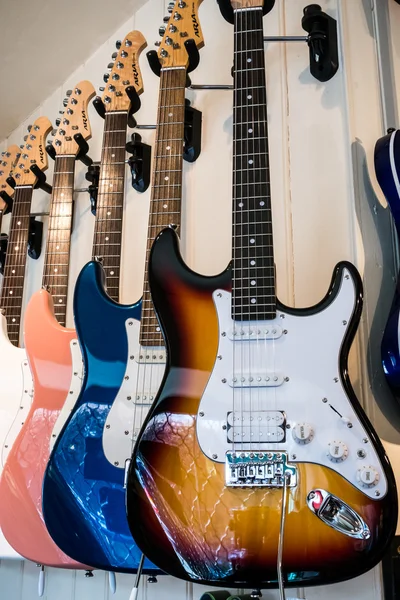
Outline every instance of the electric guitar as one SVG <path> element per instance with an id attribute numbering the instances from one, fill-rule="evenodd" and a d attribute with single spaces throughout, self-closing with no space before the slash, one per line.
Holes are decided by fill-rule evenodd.
<path id="1" fill-rule="evenodd" d="M 234 0 L 234 12 L 233 207 L 233 260 L 225 272 L 210 278 L 193 273 L 182 261 L 177 234 L 171 226 L 159 234 L 153 246 L 149 264 L 149 282 L 154 304 L 166 342 L 168 360 L 163 383 L 135 446 L 127 480 L 127 515 L 133 537 L 152 562 L 171 575 L 194 582 L 220 586 L 256 588 L 326 584 L 358 576 L 378 563 L 396 529 L 397 497 L 393 474 L 382 446 L 354 394 L 347 371 L 348 352 L 359 321 L 362 304 L 362 283 L 356 268 L 348 262 L 339 262 L 334 271 L 331 286 L 323 300 L 308 310 L 284 306 L 276 296 L 268 151 L 267 114 L 262 11 L 260 0 Z"/>
<path id="2" fill-rule="evenodd" d="M 400 134 L 399 130 L 390 129 L 388 134 L 377 141 L 374 156 L 376 177 L 389 204 L 396 228 L 399 235 L 400 221 Z M 400 346 L 399 333 L 400 299 L 399 279 L 381 344 L 381 355 L 384 372 L 388 383 L 396 399 L 400 402 Z"/>
<path id="3" fill-rule="evenodd" d="M 37 182 L 37 178 L 29 168 L 35 163 L 42 172 L 48 168 L 47 156 L 44 150 L 46 138 L 52 127 L 50 121 L 44 116 L 35 121 L 26 138 L 26 142 L 20 149 L 16 145 L 10 149 L 10 157 L 7 152 L 2 158 L 1 190 L 13 198 L 13 209 L 11 215 L 8 242 L 0 300 L 0 380 L 1 384 L 0 405 L 0 472 L 1 474 L 9 452 L 27 416 L 31 403 L 33 391 L 33 384 L 25 349 L 20 346 L 20 329 L 22 310 L 31 205 L 33 190 Z M 6 540 L 0 532 L 0 558 L 20 558 Z M 6 180 L 11 175 L 16 188 L 9 186 Z"/>
<path id="4" fill-rule="evenodd" d="M 32 374 L 34 392 L 31 406 L 22 428 L 6 459 L 0 484 L 0 524 L 9 543 L 26 558 L 43 565 L 76 569 L 88 569 L 63 553 L 52 540 L 46 529 L 42 513 L 42 489 L 43 477 L 50 453 L 50 441 L 55 422 L 64 403 L 74 375 L 70 371 L 71 357 L 78 346 L 71 338 L 71 332 L 65 329 L 68 283 L 70 240 L 73 214 L 73 200 L 75 161 L 80 149 L 73 136 L 79 134 L 84 141 L 92 136 L 86 107 L 96 91 L 89 81 L 80 81 L 71 93 L 61 122 L 55 134 L 53 145 L 55 160 L 43 280 L 43 288 L 33 295 L 26 309 L 24 324 L 24 337 L 27 355 Z M 78 354 L 76 369 L 82 369 Z M 63 342 L 66 336 L 69 343 Z"/>
<path id="5" fill-rule="evenodd" d="M 11 197 L 14 192 L 13 188 L 7 182 L 8 177 L 12 175 L 12 172 L 21 153 L 19 147 L 16 145 L 12 145 L 0 154 L 0 227 L 1 229 L 2 218 L 7 208 L 12 208 L 7 205 L 9 204 Z"/>
<path id="6" fill-rule="evenodd" d="M 133 87 L 140 95 L 143 86 L 137 59 L 146 43 L 142 34 L 135 30 L 124 39 L 115 58 L 103 97 L 105 112 L 105 124 L 96 211 L 93 260 L 84 267 L 77 281 L 74 297 L 75 323 L 84 361 L 84 375 L 83 386 L 61 433 L 56 439 L 44 479 L 43 490 L 43 508 L 46 525 L 54 541 L 70 556 L 104 570 L 134 572 L 138 569 L 141 553 L 132 539 L 126 520 L 124 504 L 124 463 L 110 464 L 103 452 L 102 435 L 109 410 L 123 378 L 127 360 L 126 321 L 132 309 L 118 305 L 125 180 L 125 146 Z M 150 562 L 146 561 L 145 572 L 159 572 Z M 116 444 L 122 439 L 117 436 Z M 65 527 L 65 519 L 70 526 Z"/>

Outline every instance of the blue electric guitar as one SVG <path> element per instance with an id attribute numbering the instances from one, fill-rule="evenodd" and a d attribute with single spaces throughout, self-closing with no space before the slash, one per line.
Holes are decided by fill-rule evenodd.
<path id="1" fill-rule="evenodd" d="M 118 306 L 125 175 L 125 148 L 129 115 L 132 102 L 139 103 L 137 94 L 142 93 L 142 81 L 137 59 L 146 42 L 142 34 L 136 31 L 127 35 L 122 43 L 118 42 L 111 70 L 101 103 L 98 98 L 95 102 L 104 106 L 105 121 L 99 180 L 93 250 L 93 261 L 85 266 L 78 279 L 74 301 L 75 322 L 84 362 L 83 388 L 74 406 L 66 403 L 53 432 L 55 442 L 45 475 L 43 487 L 43 512 L 48 531 L 58 546 L 70 557 L 90 557 L 90 564 L 99 569 L 124 572 L 137 572 L 141 555 L 130 534 L 124 512 L 124 470 L 109 463 L 103 453 L 102 436 L 106 417 L 124 373 L 125 359 L 110 358 L 110 352 L 115 348 L 126 352 L 126 339 L 112 335 L 115 325 L 112 314 Z M 152 563 L 145 561 L 146 572 L 158 572 Z M 105 293 L 105 280 L 108 287 Z"/>
<path id="2" fill-rule="evenodd" d="M 400 130 L 389 129 L 387 135 L 379 139 L 375 147 L 375 168 L 377 179 L 389 204 L 398 234 L 400 234 Z M 400 295 L 400 277 L 399 279 L 382 342 L 381 349 L 382 363 L 387 380 L 396 398 L 400 403 Z"/>
<path id="3" fill-rule="evenodd" d="M 150 299 L 146 267 L 142 299 L 132 305 L 118 304 L 121 227 L 123 212 L 123 184 L 127 112 L 119 110 L 107 112 L 99 188 L 93 257 L 102 257 L 87 264 L 81 272 L 76 285 L 74 299 L 75 324 L 83 355 L 85 373 L 82 390 L 71 414 L 54 447 L 44 481 L 44 516 L 49 532 L 58 545 L 70 556 L 91 557 L 90 564 L 98 568 L 119 571 L 133 570 L 137 566 L 139 554 L 129 531 L 126 518 L 124 481 L 135 438 L 161 382 L 165 366 L 165 352 L 162 338 Z M 159 51 L 159 59 L 172 67 L 174 61 L 181 61 L 180 68 L 161 69 L 156 144 L 146 258 L 157 233 L 170 223 L 179 227 L 180 221 L 187 53 L 184 43 L 186 39 L 194 39 L 197 46 L 202 45 L 202 36 L 193 5 L 177 1 Z M 152 565 L 146 561 L 144 571 L 148 573 Z M 105 94 L 113 98 L 108 84 Z M 117 87 L 111 74 L 112 88 Z M 111 122 L 115 130 L 108 133 Z M 111 188 L 109 179 L 114 174 Z"/>

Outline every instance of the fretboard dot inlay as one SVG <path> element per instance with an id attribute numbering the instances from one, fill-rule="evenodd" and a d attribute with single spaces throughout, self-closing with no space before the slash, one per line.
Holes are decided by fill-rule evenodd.
<path id="1" fill-rule="evenodd" d="M 250 95 L 247 95 L 247 99 L 252 99 L 252 95 L 248 94 Z"/>
<path id="2" fill-rule="evenodd" d="M 166 180 L 164 181 L 166 181 L 170 180 L 169 179 L 168 175 L 167 177 L 166 175 L 164 179 Z"/>
<path id="3" fill-rule="evenodd" d="M 13 291 L 10 291 L 9 294 L 12 295 L 13 293 Z"/>
<path id="4" fill-rule="evenodd" d="M 253 238 L 251 238 L 250 241 L 251 244 L 254 244 L 255 243 L 255 239 Z"/>
<path id="5" fill-rule="evenodd" d="M 251 283 L 251 285 L 256 285 L 256 281 L 254 280 L 252 280 Z"/>
<path id="6" fill-rule="evenodd" d="M 111 157 L 114 158 L 115 158 L 115 154 L 111 154 Z"/>
<path id="7" fill-rule="evenodd" d="M 12 322 L 15 322 L 17 320 L 14 318 L 13 317 Z"/>
<path id="8" fill-rule="evenodd" d="M 167 116 L 172 117 L 173 115 L 173 113 L 169 113 L 169 115 Z"/>
<path id="9" fill-rule="evenodd" d="M 15 248 L 15 251 L 18 251 L 19 249 L 19 248 L 17 245 Z"/>
<path id="10" fill-rule="evenodd" d="M 252 59 L 251 58 L 247 58 L 247 62 L 250 63 L 252 62 Z"/>
<path id="11" fill-rule="evenodd" d="M 166 209 L 168 205 L 166 204 L 164 204 L 163 207 L 164 208 Z"/>
<path id="12" fill-rule="evenodd" d="M 256 261 L 255 260 L 251 260 L 250 263 L 253 267 L 256 263 Z"/>
<path id="13" fill-rule="evenodd" d="M 59 244 L 58 246 L 57 244 L 56 249 L 59 250 L 60 248 Z"/>
<path id="14" fill-rule="evenodd" d="M 256 303 L 256 299 L 255 298 L 251 298 L 251 303 L 254 304 Z"/>
<path id="15" fill-rule="evenodd" d="M 107 216 L 110 216 L 111 215 L 111 211 L 108 211 L 107 214 Z"/>
<path id="16" fill-rule="evenodd" d="M 111 276 L 114 275 L 114 271 L 110 271 L 110 274 Z"/>
<path id="17" fill-rule="evenodd" d="M 54 268 L 54 272 L 57 272 L 59 270 L 56 268 Z"/>
<path id="18" fill-rule="evenodd" d="M 156 327 L 156 331 L 159 332 L 160 332 L 160 327 Z"/>
<path id="19" fill-rule="evenodd" d="M 21 224 L 20 220 L 19 222 L 18 220 L 17 225 L 20 226 Z"/>
<path id="20" fill-rule="evenodd" d="M 105 241 L 109 241 L 109 237 L 105 237 Z"/>
<path id="21" fill-rule="evenodd" d="M 241 201 L 238 205 L 241 209 L 244 205 Z"/>
<path id="22" fill-rule="evenodd" d="M 265 202 L 264 201 L 260 201 L 259 205 L 262 206 L 266 205 L 265 204 Z"/>
<path id="23" fill-rule="evenodd" d="M 249 130 L 248 128 L 248 133 L 252 134 L 253 133 L 253 129 L 251 127 Z"/>
<path id="24" fill-rule="evenodd" d="M 251 159 L 247 162 L 251 165 L 253 164 L 253 160 Z"/>
<path id="25" fill-rule="evenodd" d="M 166 148 L 167 151 L 171 150 L 171 148 L 172 147 L 168 146 Z"/>
<path id="26" fill-rule="evenodd" d="M 62 303 L 62 299 L 59 299 L 59 303 Z"/>
<path id="27" fill-rule="evenodd" d="M 16 272 L 14 268 L 12 271 L 13 274 L 16 274 L 14 273 Z"/>

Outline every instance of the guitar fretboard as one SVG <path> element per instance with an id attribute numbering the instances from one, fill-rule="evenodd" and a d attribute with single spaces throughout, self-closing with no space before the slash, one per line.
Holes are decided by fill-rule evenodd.
<path id="1" fill-rule="evenodd" d="M 152 181 L 152 190 L 147 241 L 140 335 L 140 343 L 144 346 L 163 346 L 164 342 L 153 307 L 148 282 L 148 262 L 153 241 L 162 229 L 173 224 L 179 231 L 181 222 L 182 176 L 183 156 L 186 69 L 182 68 L 161 70 L 155 151 L 155 156 Z"/>
<path id="2" fill-rule="evenodd" d="M 232 318 L 236 320 L 255 320 L 272 319 L 276 316 L 276 302 L 269 164 L 268 150 L 267 108 L 262 13 L 262 7 L 235 11 L 234 34 L 234 111 L 233 130 L 234 134 L 233 177 L 233 273 Z"/>
<path id="3" fill-rule="evenodd" d="M 27 186 L 25 187 L 16 187 L 14 192 L 9 234 L 0 304 L 2 310 L 6 318 L 8 335 L 11 343 L 17 347 L 19 343 L 22 306 L 25 274 L 30 217 L 33 186 Z"/>
<path id="4" fill-rule="evenodd" d="M 68 285 L 70 244 L 73 213 L 73 200 L 75 156 L 58 155 L 55 160 L 52 195 L 50 209 L 43 280 L 43 285 L 53 297 L 55 315 L 59 323 L 65 327 L 66 321 L 66 316 Z"/>
<path id="5" fill-rule="evenodd" d="M 125 165 L 127 120 L 128 116 L 127 112 L 121 112 L 115 113 L 111 112 L 106 114 L 105 121 L 97 203 L 94 240 L 93 247 L 93 257 L 101 260 L 106 275 L 107 293 L 114 300 L 118 302 L 120 294 L 120 270 L 125 177 Z"/>

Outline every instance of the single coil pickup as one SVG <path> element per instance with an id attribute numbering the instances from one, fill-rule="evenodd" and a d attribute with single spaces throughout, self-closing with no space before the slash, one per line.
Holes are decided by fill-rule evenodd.
<path id="1" fill-rule="evenodd" d="M 240 425 L 257 427 L 258 424 L 279 426 L 284 425 L 286 421 L 285 414 L 283 411 L 235 411 L 227 413 L 227 421 L 228 425 Z"/>
<path id="2" fill-rule="evenodd" d="M 275 452 L 235 452 L 229 451 L 226 453 L 225 468 L 225 477 L 226 485 L 232 487 L 283 487 L 285 478 L 287 487 L 292 487 L 296 485 L 297 481 L 297 467 L 287 464 L 287 454 Z"/>
<path id="3" fill-rule="evenodd" d="M 247 442 L 254 443 L 279 443 L 285 441 L 285 430 L 280 427 L 275 427 L 257 426 L 247 427 L 239 425 L 227 428 L 227 438 L 228 442 L 247 443 Z"/>
<path id="4" fill-rule="evenodd" d="M 135 394 L 131 397 L 133 404 L 140 406 L 151 406 L 156 396 L 156 392 L 144 392 L 140 394 Z"/>
<path id="5" fill-rule="evenodd" d="M 285 378 L 281 373 L 255 374 L 248 374 L 240 373 L 242 374 L 232 375 L 228 380 L 230 387 L 237 388 L 252 388 L 277 387 L 283 384 Z"/>
<path id="6" fill-rule="evenodd" d="M 135 361 L 139 364 L 166 364 L 166 354 L 164 349 L 157 348 L 151 349 L 153 348 L 146 348 L 145 351 L 141 351 L 136 353 L 134 357 Z"/>
<path id="7" fill-rule="evenodd" d="M 242 326 L 238 324 L 233 328 L 228 331 L 228 338 L 235 341 L 243 341 L 252 340 L 256 341 L 263 340 L 272 340 L 280 338 L 282 336 L 283 332 L 282 328 L 278 325 L 267 325 L 263 326 L 247 323 Z"/>

